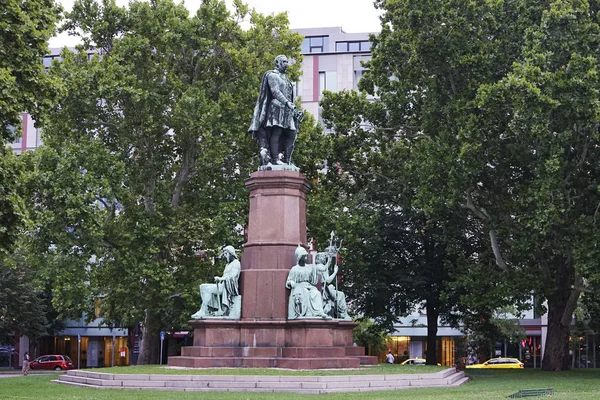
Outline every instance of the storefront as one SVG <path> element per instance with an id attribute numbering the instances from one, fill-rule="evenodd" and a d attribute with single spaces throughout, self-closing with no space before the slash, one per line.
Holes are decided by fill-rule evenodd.
<path id="1" fill-rule="evenodd" d="M 395 358 L 395 363 L 400 363 L 410 358 L 426 358 L 427 348 L 427 338 L 420 336 L 391 336 L 388 345 L 388 350 L 391 350 Z M 437 362 L 445 366 L 454 366 L 457 359 L 456 349 L 458 344 L 465 340 L 459 336 L 457 337 L 443 336 L 438 338 L 436 346 L 437 356 Z M 387 351 L 379 354 L 379 362 L 384 362 Z"/>
<path id="2" fill-rule="evenodd" d="M 67 327 L 55 336 L 43 338 L 30 346 L 32 358 L 46 354 L 63 354 L 69 356 L 77 368 L 85 368 L 119 366 L 125 366 L 130 364 L 130 350 L 128 344 L 128 330 L 123 328 L 116 328 L 112 329 L 104 327 L 83 324 L 83 321 L 67 321 Z"/>

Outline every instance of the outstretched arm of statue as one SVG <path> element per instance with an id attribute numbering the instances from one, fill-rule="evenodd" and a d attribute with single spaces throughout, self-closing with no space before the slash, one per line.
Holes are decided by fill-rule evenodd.
<path id="1" fill-rule="evenodd" d="M 337 274 L 338 270 L 338 267 L 337 262 L 334 266 L 334 269 L 331 275 L 329 275 L 326 279 L 327 284 L 331 283 Z"/>
<path id="2" fill-rule="evenodd" d="M 326 258 L 326 263 L 324 264 L 319 263 L 315 264 L 315 267 L 317 271 L 324 272 L 328 272 L 329 268 L 330 265 L 333 257 L 331 255 L 327 255 Z"/>

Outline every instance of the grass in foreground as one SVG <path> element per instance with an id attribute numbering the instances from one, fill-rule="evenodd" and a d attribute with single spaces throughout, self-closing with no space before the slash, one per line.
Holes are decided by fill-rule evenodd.
<path id="1" fill-rule="evenodd" d="M 70 400 L 83 399 L 102 400 L 157 399 L 174 400 L 201 399 L 238 400 L 281 399 L 284 395 L 287 400 L 310 399 L 367 399 L 387 400 L 396 399 L 444 400 L 490 400 L 503 399 L 520 389 L 553 387 L 555 392 L 551 399 L 590 400 L 600 398 L 600 370 L 592 369 L 563 372 L 547 372 L 527 369 L 525 370 L 491 371 L 485 374 L 472 374 L 472 380 L 468 383 L 456 388 L 424 389 L 412 389 L 396 391 L 353 392 L 319 395 L 304 395 L 292 393 L 201 392 L 151 391 L 108 389 L 100 390 L 72 387 L 50 383 L 57 375 L 43 375 L 0 379 L 0 398 L 14 400 L 20 399 Z"/>

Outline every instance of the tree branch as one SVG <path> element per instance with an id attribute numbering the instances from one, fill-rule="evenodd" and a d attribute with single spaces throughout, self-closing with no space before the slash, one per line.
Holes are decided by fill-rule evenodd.
<path id="1" fill-rule="evenodd" d="M 146 193 L 143 197 L 145 210 L 154 213 L 155 209 L 153 197 L 154 195 L 155 186 L 155 182 L 154 180 L 149 183 L 144 185 L 144 189 Z"/>
<path id="2" fill-rule="evenodd" d="M 564 326 L 570 326 L 571 322 L 573 318 L 573 313 L 576 308 L 578 300 L 582 291 L 583 285 L 583 279 L 576 271 L 575 273 L 574 284 L 570 294 L 561 319 L 561 324 Z M 570 255 L 567 260 L 571 259 Z"/>
<path id="3" fill-rule="evenodd" d="M 507 271 L 508 267 L 504 261 L 500 250 L 495 230 L 491 229 L 490 228 L 489 234 L 491 242 L 492 249 L 495 257 L 496 263 L 503 271 Z"/>
<path id="4" fill-rule="evenodd" d="M 551 274 L 550 269 L 544 257 L 542 252 L 538 247 L 535 252 L 539 263 L 541 271 L 545 280 L 550 281 L 551 279 Z"/>
<path id="5" fill-rule="evenodd" d="M 108 227 L 109 224 L 113 218 L 115 214 L 115 208 L 116 208 L 114 203 L 108 204 L 105 199 L 100 197 L 96 196 L 97 201 L 101 202 L 108 211 L 108 215 L 103 225 L 104 228 Z"/>
<path id="6" fill-rule="evenodd" d="M 185 150 L 183 155 L 181 168 L 178 170 L 176 178 L 177 180 L 172 197 L 171 203 L 174 208 L 178 208 L 180 200 L 183 187 L 189 180 L 191 177 L 189 172 L 191 163 L 190 160 L 189 151 Z"/>
<path id="7" fill-rule="evenodd" d="M 497 235 L 494 229 L 489 229 L 489 234 L 491 245 L 497 266 L 501 268 L 505 272 L 508 268 L 507 264 L 504 261 L 501 253 L 498 241 Z M 470 191 L 467 191 L 467 203 L 460 206 L 469 210 L 478 218 L 484 222 L 484 224 L 490 220 L 490 216 L 485 209 L 476 207 L 473 201 L 472 196 Z"/>
<path id="8" fill-rule="evenodd" d="M 463 208 L 465 208 L 471 211 L 476 217 L 485 222 L 487 222 L 488 221 L 490 217 L 488 213 L 482 208 L 483 209 L 478 209 L 474 204 L 471 193 L 470 191 L 467 191 L 467 203 L 460 206 Z"/>
<path id="9" fill-rule="evenodd" d="M 570 171 L 569 172 L 566 177 L 566 181 L 568 182 L 578 169 L 582 166 L 585 161 L 590 142 L 588 140 L 584 145 L 581 155 L 581 157 L 574 168 Z"/>

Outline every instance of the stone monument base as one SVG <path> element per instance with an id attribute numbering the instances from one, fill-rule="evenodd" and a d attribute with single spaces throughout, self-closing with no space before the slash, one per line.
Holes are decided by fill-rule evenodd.
<path id="1" fill-rule="evenodd" d="M 194 345 L 181 348 L 181 356 L 168 357 L 168 366 L 199 368 L 230 367 L 304 369 L 328 369 L 357 368 L 361 365 L 377 365 L 377 357 L 365 355 L 364 347 L 353 346 L 352 331 L 357 322 L 319 318 L 288 320 L 289 291 L 286 287 L 286 281 L 291 267 L 297 262 L 295 251 L 298 245 L 306 242 L 306 195 L 310 189 L 310 183 L 302 174 L 286 165 L 253 173 L 245 183 L 250 192 L 250 207 L 248 227 L 248 237 L 241 260 L 240 291 L 242 299 L 241 318 L 236 320 L 215 318 L 197 319 L 188 322 L 194 330 Z"/>
<path id="2" fill-rule="evenodd" d="M 378 361 L 376 356 L 365 356 L 365 348 L 352 345 L 352 330 L 358 323 L 348 321 L 317 319 L 311 320 L 257 321 L 205 319 L 188 321 L 194 329 L 194 345 L 181 348 L 181 356 L 168 357 L 168 366 L 196 368 L 235 367 L 260 368 L 313 369 L 358 368 L 362 365 L 376 365 Z"/>

